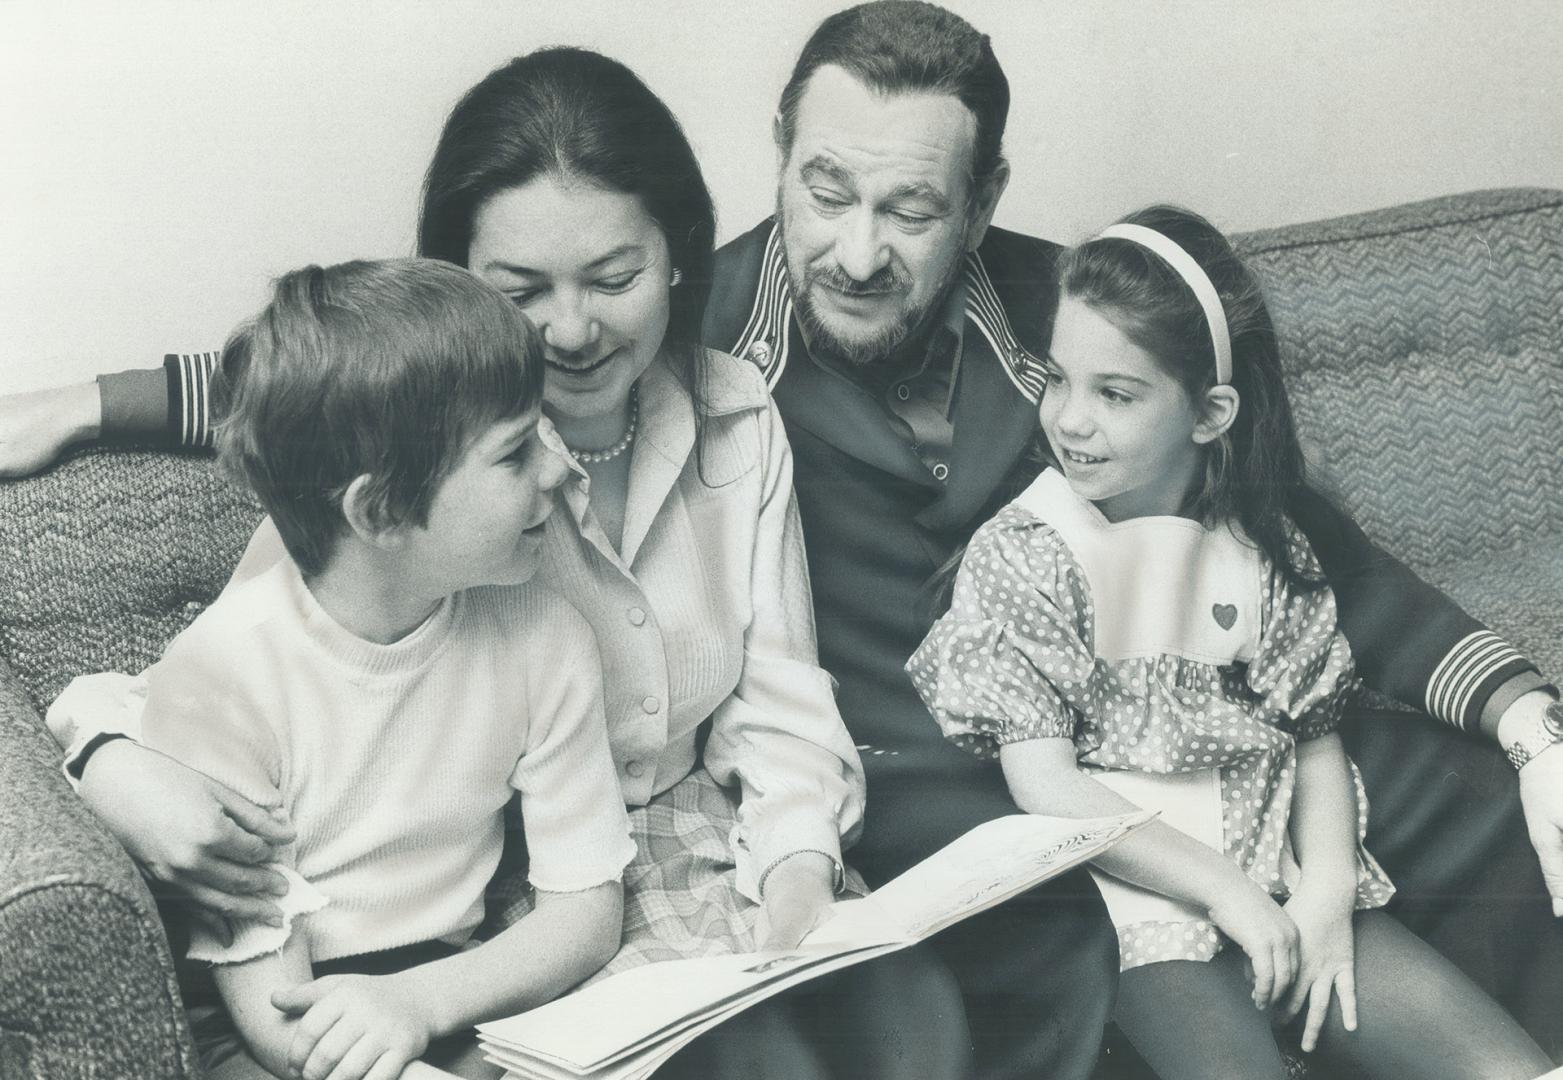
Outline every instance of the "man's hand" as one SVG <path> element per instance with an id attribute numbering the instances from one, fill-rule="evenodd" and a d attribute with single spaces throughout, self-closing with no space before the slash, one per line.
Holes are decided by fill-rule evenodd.
<path id="1" fill-rule="evenodd" d="M 292 842 L 296 834 L 277 808 L 260 807 L 224 785 L 153 750 L 122 738 L 102 745 L 89 757 L 80 788 L 81 796 L 148 875 L 192 903 L 192 913 L 226 943 L 232 940 L 227 918 L 242 918 L 281 926 L 281 910 L 271 898 L 287 892 L 287 880 L 262 864 L 276 860 L 275 848 Z"/>
<path id="2" fill-rule="evenodd" d="M 1551 898 L 1553 914 L 1563 918 L 1563 744 L 1559 744 L 1537 755 L 1519 770 L 1519 792 L 1530 838 L 1538 858 L 1546 886 Z"/>
<path id="3" fill-rule="evenodd" d="M 417 996 L 414 982 L 402 976 L 331 975 L 271 995 L 272 1006 L 298 1019 L 287 1061 L 292 1073 L 309 1080 L 397 1080 L 404 1067 L 424 1053 L 433 1035 L 429 1023 L 430 1009 Z"/>
<path id="4" fill-rule="evenodd" d="M 0 396 L 0 478 L 15 478 L 31 475 L 52 463 L 73 443 L 97 437 L 101 427 L 101 397 L 96 382 Z"/>
<path id="5" fill-rule="evenodd" d="M 792 948 L 819 923 L 834 900 L 835 864 L 830 858 L 818 852 L 807 851 L 795 854 L 776 865 L 766 877 L 763 886 L 763 902 L 756 928 L 758 948 L 784 950 Z"/>
<path id="6" fill-rule="evenodd" d="M 1484 716 L 1483 729 L 1505 749 L 1517 742 L 1530 746 L 1534 754 L 1518 771 L 1519 794 L 1531 843 L 1537 855 L 1555 916 L 1563 918 L 1563 744 L 1554 744 L 1537 752 L 1533 747 L 1539 742 L 1545 746 L 1545 738 L 1535 738 L 1554 699 L 1545 691 L 1537 690 L 1525 694 L 1509 704 L 1492 727 Z"/>

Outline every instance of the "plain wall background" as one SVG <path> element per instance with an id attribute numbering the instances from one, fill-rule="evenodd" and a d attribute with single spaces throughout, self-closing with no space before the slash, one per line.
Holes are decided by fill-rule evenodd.
<path id="1" fill-rule="evenodd" d="M 420 178 L 446 112 L 465 88 L 511 56 L 545 44 L 586 44 L 626 61 L 669 103 L 692 137 L 716 199 L 724 240 L 769 213 L 775 184 L 770 118 L 797 49 L 835 0 L 756 4 L 702 0 L 486 0 L 405 0 L 320 4 L 306 2 L 3 0 L 0 16 L 0 392 L 47 385 L 121 367 L 155 365 L 164 351 L 218 347 L 233 324 L 261 304 L 269 277 L 304 262 L 410 253 Z M 993 39 L 1014 95 L 1006 149 L 1015 174 L 996 218 L 999 224 L 1068 241 L 1149 200 L 1181 201 L 1235 230 L 1307 220 L 1481 187 L 1563 184 L 1563 6 L 1553 1 L 1288 0 L 1261 6 L 1236 0 L 947 0 Z"/>

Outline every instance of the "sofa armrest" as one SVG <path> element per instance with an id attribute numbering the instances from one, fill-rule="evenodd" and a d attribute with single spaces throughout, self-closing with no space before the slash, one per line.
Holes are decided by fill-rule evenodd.
<path id="1" fill-rule="evenodd" d="M 60 753 L 9 667 L 0 659 L 0 920 L 0 1076 L 86 1077 L 91 1076 L 194 1077 L 198 1071 L 165 933 L 146 885 L 129 858 L 72 791 L 60 771 Z"/>

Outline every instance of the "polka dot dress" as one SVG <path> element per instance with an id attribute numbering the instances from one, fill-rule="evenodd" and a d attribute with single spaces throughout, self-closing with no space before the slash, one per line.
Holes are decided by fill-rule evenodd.
<path id="1" fill-rule="evenodd" d="M 1219 665 L 1170 653 L 1113 660 L 1099 658 L 1094 647 L 1097 616 L 1087 575 L 1059 532 L 1017 500 L 976 532 L 958 575 L 951 609 L 934 627 L 906 667 L 947 738 L 980 756 L 993 757 L 1005 743 L 1048 737 L 1072 738 L 1082 770 L 1171 774 L 1213 769 L 1219 778 L 1221 848 L 1252 880 L 1280 899 L 1287 895 L 1286 876 L 1296 870 L 1286 839 L 1296 768 L 1295 744 L 1334 731 L 1355 678 L 1349 648 L 1337 628 L 1331 591 L 1297 592 L 1260 560 L 1260 632 L 1250 660 Z M 1134 922 L 1118 926 L 1122 968 L 1173 959 L 1210 960 L 1225 941 L 1208 920 Z M 1381 907 L 1394 892 L 1387 876 L 1361 845 L 1368 805 L 1354 766 L 1358 812 L 1358 907 Z M 1291 539 L 1302 565 L 1317 566 L 1299 531 Z M 1185 531 L 1192 523 L 1168 518 Z"/>

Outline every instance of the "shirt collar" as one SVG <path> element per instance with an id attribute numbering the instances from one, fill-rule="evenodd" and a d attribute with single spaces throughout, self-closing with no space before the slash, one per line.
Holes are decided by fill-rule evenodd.
<path id="1" fill-rule="evenodd" d="M 771 219 L 760 256 L 759 274 L 747 320 L 727 351 L 757 366 L 773 390 L 782 378 L 797 335 L 781 231 L 775 219 Z M 1039 400 L 1043 381 L 1041 361 L 1020 344 L 979 250 L 966 255 L 962 282 L 965 292 L 965 316 L 994 351 L 1009 382 L 1031 403 Z"/>
<path id="2" fill-rule="evenodd" d="M 665 355 L 659 354 L 637 382 L 638 413 L 636 443 L 652 446 L 665 459 L 681 466 L 692 449 L 695 435 L 695 408 L 693 398 Z M 741 368 L 705 354 L 702 393 L 706 417 L 725 416 L 766 408 L 768 395 L 763 383 L 742 376 Z M 564 450 L 564 456 L 571 471 L 584 481 L 589 474 Z"/>

